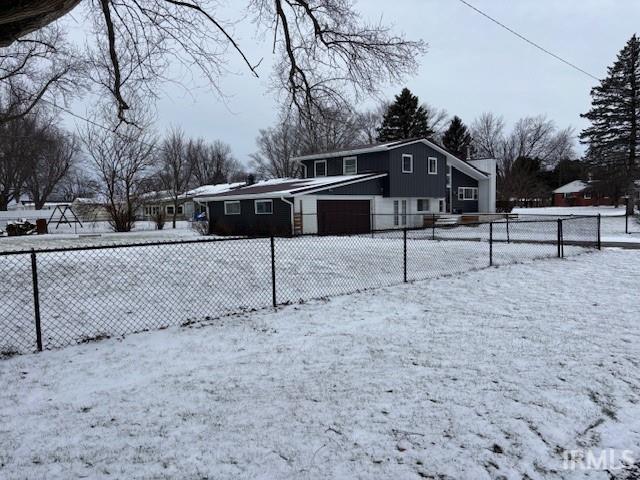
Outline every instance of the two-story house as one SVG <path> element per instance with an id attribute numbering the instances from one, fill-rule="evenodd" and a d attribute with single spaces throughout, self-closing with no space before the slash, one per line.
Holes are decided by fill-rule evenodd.
<path id="1" fill-rule="evenodd" d="M 217 195 L 200 197 L 198 201 L 207 203 L 211 233 L 244 235 L 317 233 L 323 234 L 359 233 L 385 229 L 424 226 L 435 214 L 476 212 L 495 213 L 496 163 L 493 159 L 463 161 L 425 138 L 385 143 L 338 151 L 301 156 L 293 159 L 303 165 L 304 179 L 277 179 L 260 182 Z"/>

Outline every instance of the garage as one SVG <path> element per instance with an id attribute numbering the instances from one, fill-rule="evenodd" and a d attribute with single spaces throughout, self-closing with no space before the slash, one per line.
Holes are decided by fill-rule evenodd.
<path id="1" fill-rule="evenodd" d="M 369 233 L 371 229 L 370 206 L 370 200 L 317 200 L 318 235 L 348 234 Z"/>

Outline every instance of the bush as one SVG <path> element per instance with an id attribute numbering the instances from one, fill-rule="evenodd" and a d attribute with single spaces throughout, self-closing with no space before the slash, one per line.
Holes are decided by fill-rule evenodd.
<path id="1" fill-rule="evenodd" d="M 157 212 L 152 215 L 152 219 L 154 222 L 157 230 L 162 230 L 164 227 L 166 221 L 166 217 L 163 211 L 159 209 Z"/>
<path id="2" fill-rule="evenodd" d="M 204 220 L 202 221 L 193 221 L 191 224 L 191 228 L 195 231 L 201 235 L 208 235 L 209 233 L 209 225 L 208 221 Z"/>

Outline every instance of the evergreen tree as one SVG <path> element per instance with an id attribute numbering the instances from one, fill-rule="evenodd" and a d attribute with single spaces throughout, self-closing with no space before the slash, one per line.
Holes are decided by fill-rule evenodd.
<path id="1" fill-rule="evenodd" d="M 591 110 L 581 116 L 591 121 L 591 126 L 582 131 L 580 137 L 582 142 L 588 145 L 588 158 L 592 164 L 599 165 L 607 168 L 597 169 L 607 176 L 612 175 L 612 168 L 621 170 L 619 175 L 627 178 L 626 182 L 630 183 L 636 170 L 638 149 L 640 139 L 638 129 L 640 118 L 640 39 L 634 34 L 621 51 L 613 65 L 608 68 L 608 76 L 591 90 L 592 102 Z"/>
<path id="2" fill-rule="evenodd" d="M 418 97 L 412 94 L 408 88 L 404 88 L 400 94 L 395 96 L 395 100 L 388 108 L 384 115 L 382 125 L 378 130 L 378 140 L 382 142 L 387 141 L 402 140 L 412 138 L 427 138 L 433 136 L 435 132 L 429 125 L 427 112 L 425 108 L 419 105 L 419 101 Z"/>
<path id="3" fill-rule="evenodd" d="M 448 128 L 445 132 L 442 138 L 443 146 L 451 153 L 462 159 L 466 159 L 468 148 L 470 153 L 472 142 L 472 137 L 466 126 L 458 116 L 454 116 Z"/>

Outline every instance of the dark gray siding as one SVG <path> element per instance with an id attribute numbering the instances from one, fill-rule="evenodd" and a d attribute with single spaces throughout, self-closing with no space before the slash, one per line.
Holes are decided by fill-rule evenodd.
<path id="1" fill-rule="evenodd" d="M 254 200 L 241 200 L 241 215 L 224 215 L 224 200 L 208 202 L 209 216 L 209 232 L 224 235 L 246 235 L 250 236 L 275 235 L 291 235 L 291 206 L 280 199 L 273 198 L 273 214 L 255 215 L 255 209 Z"/>
<path id="2" fill-rule="evenodd" d="M 478 200 L 465 200 L 463 201 L 458 199 L 458 187 L 478 187 L 478 181 L 461 172 L 455 168 L 452 168 L 452 201 L 453 213 L 478 212 Z"/>
<path id="3" fill-rule="evenodd" d="M 373 152 L 363 154 L 353 155 L 357 157 L 357 174 L 363 173 L 384 172 L 388 171 L 388 152 Z M 327 176 L 343 175 L 343 159 L 346 157 L 336 157 L 334 158 L 327 158 Z M 314 160 L 306 160 L 301 162 L 306 166 L 307 178 L 313 178 L 315 175 Z"/>
<path id="4" fill-rule="evenodd" d="M 317 195 L 385 195 L 385 193 L 388 189 L 386 176 L 381 178 L 373 179 L 368 181 L 360 182 L 344 186 L 321 191 L 314 193 Z"/>
<path id="5" fill-rule="evenodd" d="M 399 147 L 390 151 L 389 188 L 389 197 L 418 197 L 422 196 L 431 197 L 446 197 L 446 157 L 424 144 L 418 143 Z M 413 154 L 413 174 L 402 173 L 402 154 Z M 437 175 L 428 175 L 428 157 L 436 157 L 438 161 Z"/>
<path id="6" fill-rule="evenodd" d="M 437 198 L 446 196 L 446 156 L 422 143 L 417 143 L 403 146 L 387 151 L 368 153 L 356 155 L 357 159 L 357 173 L 388 172 L 387 186 L 384 195 L 394 197 L 433 197 Z M 344 156 L 334 158 L 327 158 L 327 176 L 343 175 L 342 165 Z M 413 173 L 402 173 L 402 154 L 413 154 Z M 428 157 L 436 157 L 438 162 L 437 175 L 428 175 Z M 301 163 L 306 164 L 308 177 L 314 177 L 314 160 L 306 160 Z"/>

